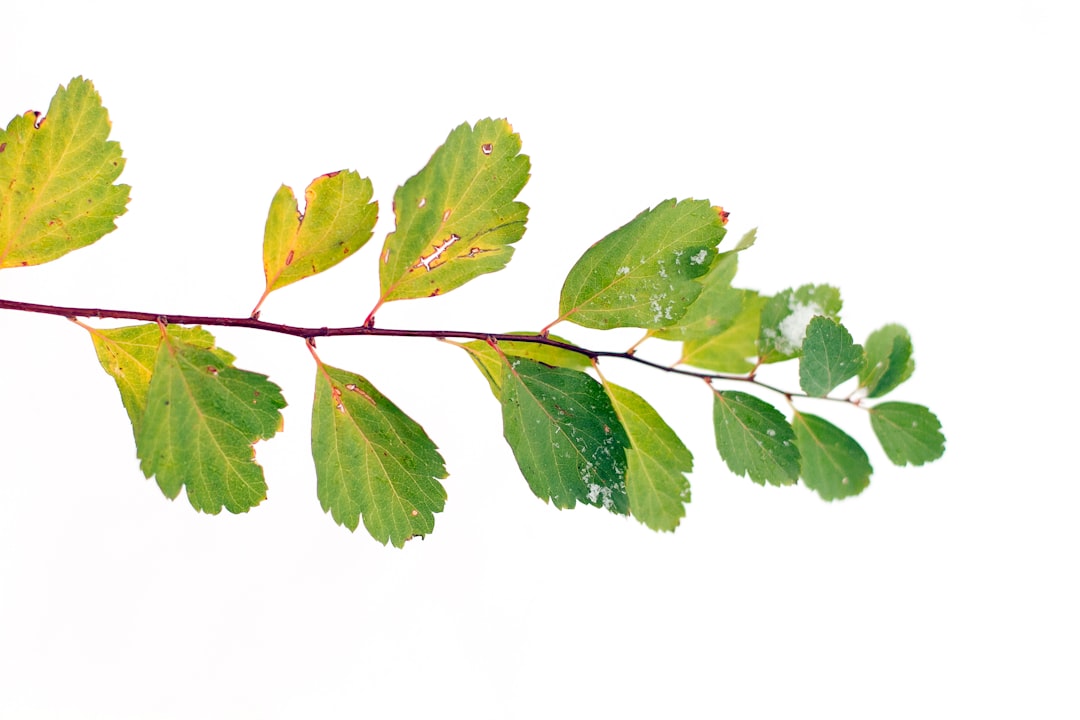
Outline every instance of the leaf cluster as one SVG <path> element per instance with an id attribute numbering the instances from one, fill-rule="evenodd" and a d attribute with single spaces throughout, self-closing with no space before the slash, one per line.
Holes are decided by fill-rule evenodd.
<path id="1" fill-rule="evenodd" d="M 829 285 L 805 285 L 768 295 L 734 285 L 740 255 L 757 241 L 754 229 L 726 248 L 728 213 L 705 200 L 667 200 L 647 209 L 588 248 L 568 273 L 560 291 L 558 318 L 537 333 L 430 333 L 459 345 L 486 380 L 501 412 L 505 438 L 532 493 L 560 509 L 585 504 L 635 518 L 654 530 L 673 531 L 685 515 L 694 456 L 644 397 L 605 378 L 599 367 L 611 357 L 700 379 L 712 397 L 716 449 L 731 471 L 762 485 L 803 484 L 828 501 L 858 494 L 868 486 L 872 470 L 868 455 L 848 433 L 800 406 L 816 399 L 840 401 L 865 412 L 887 458 L 896 465 L 920 465 L 941 457 L 945 445 L 939 421 L 926 407 L 906 402 L 863 402 L 887 396 L 914 372 L 911 337 L 901 325 L 885 325 L 858 344 L 841 322 L 841 293 Z M 220 317 L 185 326 L 159 320 L 111 330 L 87 326 L 98 360 L 115 382 L 132 426 L 141 471 L 173 499 L 184 489 L 191 505 L 202 512 L 245 512 L 266 498 L 267 484 L 254 447 L 282 430 L 282 389 L 260 373 L 240 369 L 202 325 L 239 324 Z M 376 327 L 376 313 L 386 302 L 439 296 L 506 266 L 525 230 L 529 207 L 516 199 L 529 178 L 530 162 L 508 122 L 488 119 L 454 128 L 426 165 L 393 193 L 394 230 L 385 237 L 378 261 L 378 299 L 361 327 L 335 334 L 405 334 Z M 91 82 L 78 78 L 58 90 L 45 117 L 32 112 L 14 118 L 0 137 L 0 268 L 45 263 L 101 239 L 125 210 L 129 187 L 114 183 L 124 165 L 118 143 L 108 140 L 109 118 Z M 314 349 L 315 332 L 303 334 L 315 363 L 311 439 L 319 503 L 338 524 L 400 547 L 410 538 L 430 534 L 446 500 L 444 459 L 421 426 L 360 374 L 324 364 Z M 263 240 L 264 289 L 246 326 L 275 329 L 258 318 L 268 294 L 329 269 L 351 257 L 371 239 L 380 209 L 370 180 L 349 169 L 317 176 L 305 190 L 302 211 L 292 188 L 283 185 L 271 199 Z M 645 335 L 624 352 L 590 350 L 549 332 L 562 322 L 595 329 L 639 328 Z M 758 379 L 766 365 L 798 362 L 800 391 L 781 391 Z M 679 362 L 666 367 L 641 356 L 644 342 L 680 344 Z M 784 398 L 780 408 L 759 396 L 765 391 Z M 139 317 L 146 313 L 116 312 L 112 317 Z M 31 309 L 7 300 L 4 307 Z"/>

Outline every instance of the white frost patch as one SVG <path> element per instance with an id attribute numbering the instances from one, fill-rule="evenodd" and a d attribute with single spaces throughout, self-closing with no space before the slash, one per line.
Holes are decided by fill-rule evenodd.
<path id="1" fill-rule="evenodd" d="M 617 271 L 617 275 L 622 276 L 629 274 L 630 268 L 626 266 L 622 266 Z"/>
<path id="2" fill-rule="evenodd" d="M 766 432 L 767 432 L 767 435 L 771 437 L 775 437 L 776 433 L 775 429 L 771 428 L 768 428 Z"/>
<path id="3" fill-rule="evenodd" d="M 707 249 L 701 249 L 697 254 L 691 256 L 690 260 L 691 264 L 695 265 L 699 265 L 703 263 L 707 256 Z"/>
<path id="4" fill-rule="evenodd" d="M 610 510 L 613 505 L 612 494 L 612 489 L 592 482 L 589 486 L 588 501 L 594 503 L 600 498 L 603 507 Z"/>
<path id="5" fill-rule="evenodd" d="M 814 302 L 804 304 L 792 298 L 789 304 L 791 313 L 781 321 L 778 329 L 780 334 L 776 339 L 776 349 L 785 354 L 792 354 L 800 349 L 805 339 L 807 326 L 810 320 L 815 316 L 824 314 L 822 308 Z"/>

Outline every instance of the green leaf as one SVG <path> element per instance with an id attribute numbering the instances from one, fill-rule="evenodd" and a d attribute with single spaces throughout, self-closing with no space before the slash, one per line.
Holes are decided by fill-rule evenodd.
<path id="1" fill-rule="evenodd" d="M 335 521 L 355 532 L 361 518 L 371 536 L 385 545 L 388 541 L 400 549 L 409 538 L 429 534 L 434 529 L 434 513 L 443 511 L 447 492 L 438 480 L 447 477 L 444 462 L 435 445 L 420 426 L 380 393 L 365 379 L 352 373 L 321 364 L 317 374 L 312 419 L 312 452 L 316 466 L 318 494 L 323 510 L 331 513 Z"/>
<path id="2" fill-rule="evenodd" d="M 733 373 L 746 373 L 754 368 L 758 351 L 757 340 L 759 336 L 761 313 L 769 298 L 761 296 L 754 291 L 742 290 L 742 307 L 738 314 L 727 327 L 707 337 L 685 341 L 680 363 L 716 372 Z"/>
<path id="3" fill-rule="evenodd" d="M 815 491 L 824 499 L 829 501 L 859 494 L 869 485 L 872 468 L 865 452 L 855 440 L 831 423 L 814 415 L 796 413 L 793 422 L 796 440 L 802 458 L 801 474 L 806 485 Z"/>
<path id="4" fill-rule="evenodd" d="M 909 464 L 918 466 L 940 458 L 945 451 L 945 441 L 938 418 L 927 407 L 903 402 L 883 402 L 869 409 L 872 427 L 890 461 L 901 466 Z"/>
<path id="5" fill-rule="evenodd" d="M 864 362 L 864 354 L 862 346 L 853 343 L 852 337 L 845 327 L 835 320 L 824 316 L 816 316 L 808 323 L 800 365 L 800 386 L 810 396 L 823 397 L 846 380 L 856 376 Z"/>
<path id="6" fill-rule="evenodd" d="M 583 370 L 592 366 L 588 356 L 565 349 L 531 342 L 499 341 L 499 347 L 503 354 L 531 359 L 549 366 Z M 467 351 L 473 361 L 487 379 L 495 398 L 501 398 L 501 380 L 502 370 L 505 363 L 500 352 L 495 350 L 488 342 L 477 340 L 459 345 Z M 568 340 L 552 334 L 547 339 L 572 344 Z M 539 337 L 536 333 L 519 332 L 510 334 Z"/>
<path id="7" fill-rule="evenodd" d="M 763 362 L 770 363 L 790 359 L 800 355 L 808 324 L 812 317 L 821 315 L 838 320 L 842 304 L 838 289 L 825 285 L 805 285 L 795 289 L 788 289 L 773 297 L 762 310 L 759 340 L 759 352 Z"/>
<path id="8" fill-rule="evenodd" d="M 663 339 L 681 341 L 712 337 L 733 325 L 743 308 L 745 291 L 731 287 L 738 265 L 737 253 L 731 252 L 720 255 L 700 282 L 703 287 L 700 295 L 688 308 L 678 321 L 671 325 L 654 331 L 653 336 Z"/>
<path id="9" fill-rule="evenodd" d="M 137 452 L 145 477 L 155 476 L 166 497 L 175 498 L 184 486 L 192 506 L 201 511 L 216 514 L 224 507 L 232 513 L 245 512 L 265 499 L 266 489 L 262 468 L 255 462 L 253 443 L 260 439 L 268 439 L 283 427 L 281 410 L 286 404 L 279 387 L 260 374 L 234 368 L 220 353 L 166 335 L 160 342 L 149 385 L 143 419 L 136 431 Z"/>
<path id="10" fill-rule="evenodd" d="M 589 248 L 568 273 L 561 292 L 559 321 L 567 320 L 586 327 L 604 329 L 619 327 L 659 328 L 675 324 L 702 292 L 702 285 L 696 280 L 708 271 L 716 255 L 716 246 L 725 235 L 723 215 L 706 201 L 685 200 L 677 203 L 673 198 L 645 211 Z"/>
<path id="11" fill-rule="evenodd" d="M 717 448 L 722 458 L 733 473 L 748 477 L 758 484 L 791 485 L 797 481 L 799 473 L 799 454 L 792 429 L 782 413 L 770 404 L 754 396 L 738 391 L 714 391 L 714 424 Z"/>
<path id="12" fill-rule="evenodd" d="M 910 336 L 904 327 L 894 324 L 889 324 L 872 333 L 867 340 L 866 347 L 867 360 L 860 374 L 860 386 L 867 389 L 867 396 L 871 398 L 882 397 L 910 378 L 914 371 L 913 348 Z"/>
<path id="13" fill-rule="evenodd" d="M 467 123 L 455 128 L 421 171 L 396 190 L 394 201 L 396 229 L 386 237 L 380 261 L 380 302 L 437 295 L 451 291 L 479 275 L 500 270 L 510 261 L 514 243 L 523 235 L 529 207 L 514 200 L 529 178 L 529 157 L 520 154 L 521 142 L 506 120 L 485 119 L 470 128 Z"/>
<path id="14" fill-rule="evenodd" d="M 501 383 L 504 435 L 512 449 L 520 469 L 535 494 L 559 508 L 573 508 L 577 502 L 605 508 L 614 513 L 627 514 L 628 508 L 625 480 L 627 465 L 625 449 L 629 446 L 629 441 L 607 395 L 599 383 L 586 373 L 565 368 L 549 367 L 529 359 L 507 356 L 503 369 Z"/>
<path id="15" fill-rule="evenodd" d="M 757 238 L 756 236 L 757 228 L 752 228 L 743 235 L 735 247 L 732 252 L 740 252 L 747 249 L 755 244 Z"/>
<path id="16" fill-rule="evenodd" d="M 266 285 L 265 294 L 323 271 L 346 259 L 370 239 L 378 214 L 378 202 L 371 202 L 372 186 L 370 180 L 353 171 L 340 171 L 323 175 L 312 181 L 305 191 L 305 208 L 303 214 L 299 213 L 296 199 L 290 187 L 282 185 L 273 198 L 265 227 L 263 253 L 263 262 Z"/>
<path id="17" fill-rule="evenodd" d="M 146 400 L 161 341 L 161 329 L 156 323 L 110 329 L 88 328 L 100 363 L 104 369 L 116 382 L 125 408 L 137 437 L 146 407 Z M 171 325 L 166 328 L 171 339 L 215 353 L 222 365 L 229 365 L 236 359 L 231 353 L 216 347 L 213 336 L 199 326 L 193 327 Z"/>
<path id="18" fill-rule="evenodd" d="M 66 88 L 59 86 L 45 118 L 32 111 L 16 117 L 0 135 L 0 249 L 0 268 L 41 264 L 93 243 L 115 228 L 115 219 L 126 211 L 130 186 L 112 184 L 125 166 L 119 143 L 107 140 L 111 123 L 91 82 L 76 76 Z"/>
<path id="19" fill-rule="evenodd" d="M 634 392 L 606 381 L 604 385 L 615 411 L 629 438 L 630 447 L 626 450 L 627 466 L 625 484 L 631 515 L 655 531 L 674 531 L 685 514 L 685 504 L 690 501 L 690 486 L 685 474 L 692 470 L 692 455 L 675 433 L 646 401 Z"/>

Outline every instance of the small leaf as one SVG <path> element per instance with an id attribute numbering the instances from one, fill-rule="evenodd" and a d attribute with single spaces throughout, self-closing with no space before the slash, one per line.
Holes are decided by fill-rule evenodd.
<path id="1" fill-rule="evenodd" d="M 684 341 L 682 357 L 679 362 L 715 372 L 734 373 L 746 373 L 754 368 L 758 351 L 757 340 L 759 336 L 761 313 L 769 298 L 760 296 L 754 291 L 742 290 L 742 307 L 738 314 L 727 327 L 707 337 Z"/>
<path id="2" fill-rule="evenodd" d="M 428 535 L 434 529 L 434 514 L 443 510 L 447 492 L 438 480 L 447 477 L 443 459 L 423 428 L 405 414 L 361 376 L 321 364 L 316 377 L 316 388 L 312 416 L 312 452 L 316 466 L 318 494 L 323 510 L 331 513 L 335 521 L 355 532 L 361 518 L 371 536 L 385 545 L 388 541 L 400 549 L 411 537 Z"/>
<path id="3" fill-rule="evenodd" d="M 870 334 L 866 344 L 867 361 L 859 374 L 861 387 L 867 388 L 867 396 L 871 398 L 882 397 L 907 380 L 914 372 L 915 364 L 912 356 L 913 350 L 911 339 L 906 329 L 900 325 L 890 324 Z"/>
<path id="4" fill-rule="evenodd" d="M 321 272 L 339 263 L 354 253 L 370 239 L 378 214 L 378 202 L 371 202 L 372 186 L 370 180 L 353 171 L 341 171 L 322 175 L 311 182 L 306 191 L 304 212 L 301 216 L 291 187 L 282 185 L 273 198 L 265 227 L 263 253 L 263 262 L 267 293 Z"/>
<path id="5" fill-rule="evenodd" d="M 703 288 L 701 293 L 677 322 L 669 326 L 654 331 L 653 335 L 660 339 L 680 341 L 709 338 L 727 329 L 735 322 L 743 308 L 745 291 L 731 287 L 737 268 L 738 261 L 736 252 L 720 254 L 708 272 L 700 281 Z"/>
<path id="6" fill-rule="evenodd" d="M 831 318 L 818 316 L 810 320 L 803 345 L 803 352 L 800 362 L 800 385 L 807 394 L 816 397 L 823 397 L 845 381 L 855 376 L 863 366 L 864 358 L 863 348 L 853 343 L 852 337 L 845 327 Z"/>
<path id="7" fill-rule="evenodd" d="M 767 483 L 779 486 L 795 484 L 799 475 L 799 454 L 792 429 L 782 413 L 770 404 L 754 396 L 738 391 L 714 391 L 714 426 L 718 451 L 732 473 L 749 478 L 762 486 Z"/>
<path id="8" fill-rule="evenodd" d="M 795 289 L 788 289 L 773 297 L 763 309 L 761 315 L 761 328 L 759 336 L 759 353 L 763 362 L 770 363 L 791 359 L 800 355 L 808 324 L 812 317 L 822 315 L 838 321 L 842 303 L 838 289 L 826 285 L 805 285 Z"/>
<path id="9" fill-rule="evenodd" d="M 514 253 L 511 244 L 522 238 L 529 207 L 514 200 L 529 178 L 530 159 L 520 153 L 520 139 L 505 120 L 485 119 L 470 128 L 467 123 L 455 128 L 421 171 L 396 190 L 394 201 L 396 229 L 387 236 L 380 261 L 380 302 L 444 294 L 483 274 L 503 269 Z"/>
<path id="10" fill-rule="evenodd" d="M 222 354 L 167 335 L 160 341 L 146 399 L 146 411 L 136 433 L 137 452 L 145 477 L 155 476 L 166 497 L 175 498 L 184 487 L 192 506 L 201 511 L 216 515 L 224 507 L 234 513 L 245 512 L 265 499 L 266 489 L 262 469 L 255 461 L 253 443 L 260 439 L 268 439 L 283 427 L 280 409 L 286 405 L 278 387 L 261 374 L 237 369 L 223 361 Z"/>
<path id="11" fill-rule="evenodd" d="M 116 382 L 136 437 L 146 408 L 146 400 L 161 340 L 161 331 L 156 323 L 110 329 L 90 329 L 91 335 L 100 364 Z M 170 325 L 167 329 L 168 336 L 177 341 L 213 352 L 218 358 L 223 366 L 231 364 L 236 358 L 230 353 L 215 346 L 213 335 L 198 326 L 192 327 Z"/>
<path id="12" fill-rule="evenodd" d="M 855 440 L 831 423 L 814 415 L 795 413 L 793 424 L 797 443 L 802 457 L 801 474 L 806 485 L 815 491 L 824 499 L 829 501 L 859 494 L 869 485 L 872 468 L 865 452 Z"/>
<path id="13" fill-rule="evenodd" d="M 871 425 L 887 456 L 894 464 L 902 466 L 909 464 L 918 466 L 940 458 L 945 451 L 945 441 L 938 418 L 925 406 L 902 402 L 883 402 L 869 409 Z"/>
<path id="14" fill-rule="evenodd" d="M 629 441 L 608 397 L 598 382 L 584 372 L 544 365 L 529 359 L 507 356 L 501 379 L 501 397 L 505 438 L 512 449 L 520 469 L 535 494 L 559 508 L 572 508 L 579 502 L 605 508 L 614 513 L 628 514 L 625 479 L 627 465 L 625 449 L 629 446 Z"/>
<path id="15" fill-rule="evenodd" d="M 655 531 L 674 531 L 685 514 L 685 504 L 690 501 L 690 486 L 685 474 L 692 470 L 692 455 L 675 433 L 652 407 L 636 393 L 606 381 L 604 385 L 615 411 L 627 434 L 630 446 L 626 451 L 628 465 L 625 478 L 626 489 L 631 515 Z"/>
<path id="16" fill-rule="evenodd" d="M 725 235 L 723 215 L 706 201 L 685 200 L 677 203 L 672 198 L 642 213 L 589 248 L 569 272 L 560 293 L 560 320 L 567 320 L 586 327 L 604 329 L 618 327 L 659 328 L 671 325 L 678 321 L 703 290 L 697 279 L 708 271 L 716 255 L 716 246 Z"/>
<path id="17" fill-rule="evenodd" d="M 115 219 L 126 212 L 130 186 L 112 184 L 121 173 L 124 163 L 119 143 L 107 140 L 111 123 L 92 82 L 75 77 L 66 88 L 61 86 L 53 98 L 47 116 L 41 119 L 32 111 L 16 117 L 0 135 L 0 249 L 0 268 L 41 264 L 93 243 L 115 228 Z"/>
<path id="18" fill-rule="evenodd" d="M 581 370 L 592 367 L 588 356 L 565 349 L 532 342 L 500 341 L 499 347 L 503 354 L 531 359 L 549 366 Z M 501 381 L 502 369 L 505 363 L 500 354 L 488 342 L 477 340 L 461 344 L 484 375 L 497 399 L 501 396 Z M 547 339 L 573 344 L 567 340 L 551 333 Z M 536 333 L 519 332 L 514 334 L 538 337 Z"/>
<path id="19" fill-rule="evenodd" d="M 743 235 L 735 247 L 732 252 L 740 252 L 749 248 L 755 244 L 757 238 L 756 235 L 757 228 L 752 228 Z"/>

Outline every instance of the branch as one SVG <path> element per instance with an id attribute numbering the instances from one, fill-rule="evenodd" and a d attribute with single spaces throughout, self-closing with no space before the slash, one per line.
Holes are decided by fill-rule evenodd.
<path id="1" fill-rule="evenodd" d="M 367 325 L 344 327 L 304 327 L 272 323 L 251 317 L 225 317 L 159 313 L 125 310 L 57 306 L 0 299 L 0 309 L 59 316 L 73 320 L 77 318 L 95 318 L 124 319 L 180 325 L 196 325 L 246 328 L 303 338 L 309 341 L 322 337 L 355 336 L 412 337 L 445 340 L 460 339 L 493 342 L 523 342 L 563 349 L 595 360 L 601 358 L 615 358 L 635 363 L 668 373 L 692 377 L 710 382 L 714 380 L 750 383 L 790 399 L 794 397 L 811 397 L 804 393 L 787 391 L 759 381 L 755 371 L 746 376 L 704 372 L 668 366 L 640 357 L 633 351 L 594 350 L 552 339 L 545 334 L 523 335 L 462 330 L 416 330 L 372 327 Z M 824 399 L 859 405 L 854 398 L 813 398 Z"/>

